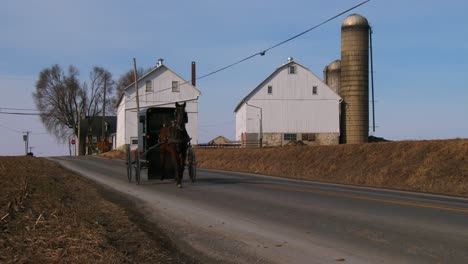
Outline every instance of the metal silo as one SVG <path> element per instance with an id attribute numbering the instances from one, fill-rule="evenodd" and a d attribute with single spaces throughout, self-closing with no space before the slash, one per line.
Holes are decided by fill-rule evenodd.
<path id="1" fill-rule="evenodd" d="M 324 72 L 324 81 L 327 85 L 328 86 L 339 95 L 340 95 L 341 89 L 341 79 L 340 81 L 341 75 L 341 61 L 339 60 L 335 60 L 325 67 Z"/>
<path id="2" fill-rule="evenodd" d="M 343 22 L 341 32 L 342 36 L 341 43 L 341 96 L 343 100 L 341 117 L 343 121 L 341 133 L 343 137 L 343 143 L 352 144 L 364 143 L 368 142 L 369 118 L 369 56 L 369 24 L 366 18 L 357 14 L 349 15 Z"/>

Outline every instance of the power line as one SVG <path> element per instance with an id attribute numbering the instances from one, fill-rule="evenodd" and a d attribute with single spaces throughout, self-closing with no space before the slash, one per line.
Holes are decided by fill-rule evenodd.
<path id="1" fill-rule="evenodd" d="M 266 52 L 271 50 L 286 43 L 295 39 L 331 21 L 342 15 L 359 7 L 365 4 L 371 0 L 367 0 L 363 2 L 350 8 L 328 19 L 319 24 L 312 27 L 298 34 L 287 39 L 264 50 L 251 55 L 236 62 L 230 64 L 217 70 L 201 76 L 197 78 L 197 80 L 202 79 L 209 76 L 217 73 L 227 69 L 236 65 L 252 58 L 258 55 L 263 56 L 267 53 Z"/>
<path id="2" fill-rule="evenodd" d="M 215 74 L 219 72 L 223 71 L 234 66 L 250 59 L 258 55 L 263 56 L 269 51 L 280 46 L 297 38 L 325 24 L 337 18 L 342 15 L 355 9 L 367 3 L 372 0 L 366 0 L 328 19 L 300 33 L 293 36 L 270 47 L 262 51 L 253 54 L 235 62 L 216 70 L 209 73 L 196 78 L 196 80 L 199 80 Z M 35 116 L 44 115 L 40 113 L 28 113 L 12 112 L 8 112 L 0 111 L 0 114 L 19 115 Z M 31 111 L 35 111 L 35 109 L 17 108 L 0 108 L 0 109 L 13 110 Z M 171 89 L 171 87 L 164 89 L 157 92 L 160 92 Z M 189 83 L 189 80 L 178 85 L 183 85 Z"/>
<path id="3" fill-rule="evenodd" d="M 261 56 L 265 55 L 265 52 L 267 51 L 263 51 L 251 55 L 245 58 L 231 64 L 221 68 L 212 72 L 201 76 L 197 78 L 197 80 L 202 79 L 211 75 L 213 75 L 217 73 L 232 67 L 243 62 L 252 58 L 258 55 L 262 55 Z"/>
<path id="4" fill-rule="evenodd" d="M 4 128 L 5 129 L 9 130 L 13 132 L 22 134 L 26 132 L 22 131 L 20 131 L 20 130 L 9 127 L 1 123 L 0 122 L 0 127 Z M 32 132 L 29 134 L 34 135 L 46 135 L 51 133 L 46 132 L 34 133 Z"/>
<path id="5" fill-rule="evenodd" d="M 16 133 L 24 133 L 20 131 L 9 127 L 5 126 L 1 124 L 0 123 L 0 127 L 4 128 L 5 129 L 9 130 Z"/>
<path id="6" fill-rule="evenodd" d="M 366 0 L 344 11 L 306 30 L 289 38 L 274 45 L 262 51 L 253 54 L 235 62 L 216 70 L 209 73 L 196 78 L 196 80 L 199 80 L 215 74 L 225 70 L 259 55 L 263 56 L 269 51 L 280 46 L 301 36 L 327 23 L 337 18 L 342 15 L 351 11 L 371 1 L 372 0 Z M 159 93 L 173 88 L 169 87 L 155 92 Z M 180 86 L 188 83 L 191 81 L 186 81 L 178 85 Z M 129 101 L 133 99 L 132 97 Z M 140 95 L 140 97 L 144 95 Z"/>
<path id="7" fill-rule="evenodd" d="M 27 111 L 37 111 L 37 109 L 25 108 L 12 108 L 4 107 L 0 107 L 0 110 L 12 110 Z"/>
<path id="8" fill-rule="evenodd" d="M 0 111 L 0 115 L 4 114 L 7 115 L 13 115 L 30 116 L 60 116 L 55 114 L 49 113 L 30 113 L 14 112 L 8 112 Z"/>
<path id="9" fill-rule="evenodd" d="M 0 114 L 16 115 L 21 115 L 36 116 L 42 115 L 44 114 L 38 113 L 29 113 L 13 112 L 8 112 L 0 111 Z"/>
<path id="10" fill-rule="evenodd" d="M 306 30 L 292 37 L 273 46 L 261 52 L 262 54 L 258 53 L 263 56 L 265 52 L 266 52 L 277 47 L 286 43 L 311 31 L 331 21 L 348 12 L 351 11 L 356 8 L 365 4 L 371 0 L 367 0 L 344 11 L 326 20 L 321 23 Z"/>
<path id="11" fill-rule="evenodd" d="M 30 133 L 33 135 L 47 135 L 50 133 L 44 132 L 40 133 Z"/>

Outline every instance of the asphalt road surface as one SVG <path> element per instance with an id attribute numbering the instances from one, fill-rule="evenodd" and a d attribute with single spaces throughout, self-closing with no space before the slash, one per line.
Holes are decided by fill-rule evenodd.
<path id="1" fill-rule="evenodd" d="M 146 217 L 166 230 L 181 249 L 206 262 L 233 263 L 449 263 L 468 263 L 468 199 L 444 196 L 309 182 L 241 173 L 198 169 L 198 183 L 189 183 L 185 174 L 184 188 L 177 189 L 173 180 L 145 182 L 139 185 L 127 181 L 125 162 L 90 157 L 70 158 L 53 158 L 66 167 L 137 200 L 136 204 Z"/>

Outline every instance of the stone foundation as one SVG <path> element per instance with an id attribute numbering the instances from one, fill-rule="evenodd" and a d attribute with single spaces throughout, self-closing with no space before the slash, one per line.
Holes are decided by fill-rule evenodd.
<path id="1" fill-rule="evenodd" d="M 307 145 L 335 145 L 339 144 L 339 133 L 307 133 L 308 136 L 303 137 L 303 133 L 293 133 L 291 134 L 296 134 L 297 141 L 301 141 Z M 263 146 L 265 147 L 284 146 L 290 142 L 284 139 L 284 133 L 263 133 Z"/>
<path id="2" fill-rule="evenodd" d="M 263 146 L 266 147 L 278 146 L 282 146 L 282 138 L 283 138 L 281 133 L 264 133 L 263 136 Z"/>

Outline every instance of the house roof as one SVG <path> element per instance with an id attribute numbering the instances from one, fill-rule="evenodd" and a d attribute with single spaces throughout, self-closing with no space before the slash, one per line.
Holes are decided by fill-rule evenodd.
<path id="1" fill-rule="evenodd" d="M 315 76 L 315 74 L 307 68 L 301 64 L 293 60 L 292 60 L 287 63 L 280 66 L 254 89 L 238 103 L 234 111 L 235 112 L 237 112 L 241 106 L 260 90 L 269 79 L 282 70 L 292 64 L 297 65 L 303 68 Z M 317 77 L 319 80 L 321 79 Z"/>
<path id="2" fill-rule="evenodd" d="M 80 120 L 80 132 L 83 136 L 87 134 L 90 127 L 91 127 L 92 134 L 100 135 L 101 134 L 102 124 L 102 116 L 96 116 L 92 117 L 87 115 L 84 119 Z M 108 129 L 106 132 L 107 135 L 111 134 L 116 133 L 117 116 L 105 116 L 105 121 L 108 125 Z"/>
<path id="3" fill-rule="evenodd" d="M 218 136 L 207 143 L 210 145 L 221 144 L 226 144 L 231 142 L 230 140 L 223 136 Z"/>
<path id="4" fill-rule="evenodd" d="M 178 77 L 184 81 L 183 85 L 184 84 L 188 84 L 194 89 L 197 91 L 198 95 L 201 95 L 201 91 L 199 90 L 188 81 L 187 81 L 175 72 L 163 64 L 162 64 L 155 67 L 151 70 L 139 78 L 138 77 L 138 82 L 145 78 L 149 75 L 157 71 L 159 71 L 163 69 L 165 69 L 171 72 Z M 123 92 L 122 92 L 119 97 L 117 101 L 117 106 L 119 105 L 124 95 L 124 92 Z M 134 87 L 135 83 L 136 82 L 131 83 L 131 84 L 124 88 L 124 91 L 132 87 Z"/>

